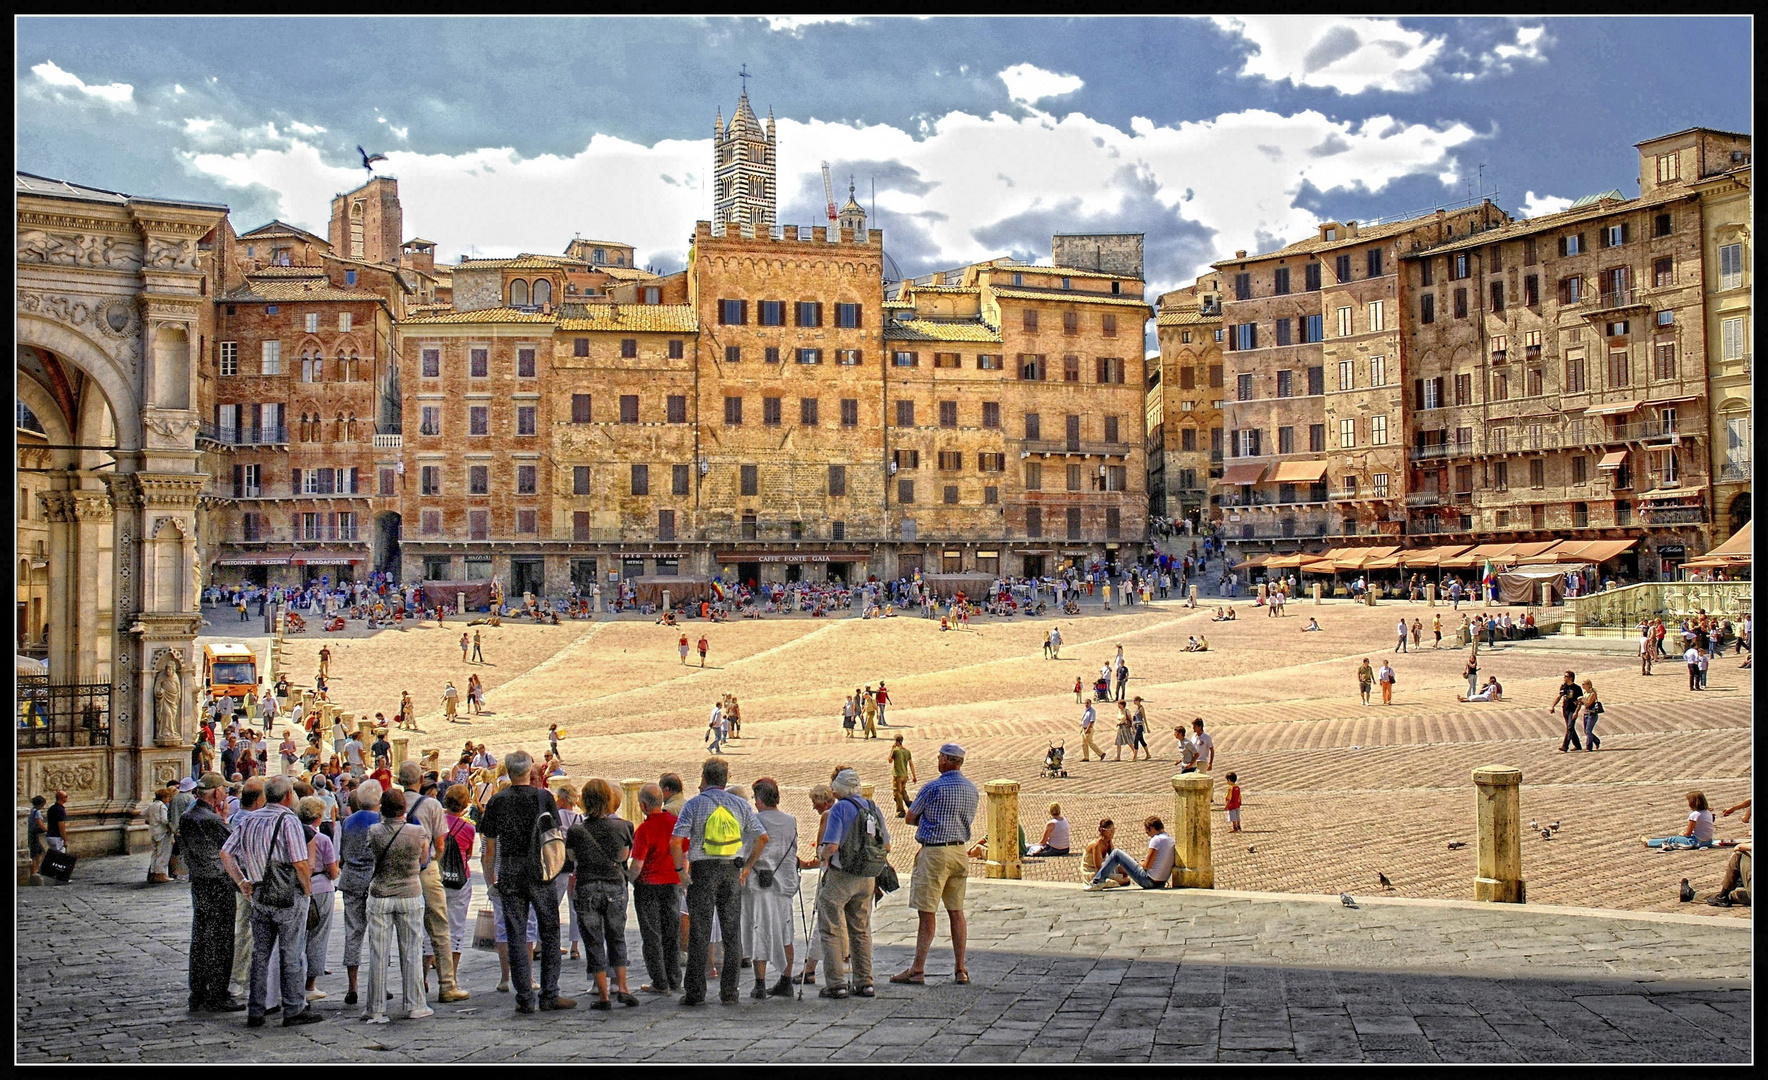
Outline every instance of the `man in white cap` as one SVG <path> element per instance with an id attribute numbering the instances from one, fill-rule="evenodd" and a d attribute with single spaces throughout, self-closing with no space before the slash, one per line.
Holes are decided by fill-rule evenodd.
<path id="1" fill-rule="evenodd" d="M 177 785 L 177 793 L 172 799 L 169 813 L 171 827 L 175 837 L 184 814 L 194 808 L 198 800 L 197 791 L 197 779 L 193 777 L 186 777 Z M 173 856 L 170 866 L 170 875 L 177 878 L 181 873 L 179 848 L 175 842 Z"/>
<path id="2" fill-rule="evenodd" d="M 938 753 L 939 776 L 922 787 L 904 817 L 908 824 L 917 826 L 916 840 L 922 845 L 915 862 L 910 885 L 910 905 L 919 915 L 915 958 L 910 968 L 891 977 L 892 983 L 920 985 L 925 983 L 924 966 L 935 931 L 937 911 L 942 901 L 948 913 L 954 954 L 954 982 L 965 985 L 970 981 L 966 966 L 967 925 L 963 908 L 967 882 L 967 847 L 980 796 L 976 787 L 961 771 L 965 757 L 964 747 L 955 743 L 942 744 Z M 1007 837 L 1006 842 L 1016 842 L 1016 837 Z"/>
<path id="3" fill-rule="evenodd" d="M 821 934 L 826 985 L 818 994 L 823 998 L 874 997 L 870 924 L 877 875 L 888 865 L 889 837 L 885 822 L 875 803 L 863 797 L 861 781 L 853 769 L 841 769 L 829 784 L 837 800 L 828 812 L 819 852 L 823 874 L 817 897 L 817 922 Z M 852 986 L 848 984 L 843 955 L 852 961 Z"/>

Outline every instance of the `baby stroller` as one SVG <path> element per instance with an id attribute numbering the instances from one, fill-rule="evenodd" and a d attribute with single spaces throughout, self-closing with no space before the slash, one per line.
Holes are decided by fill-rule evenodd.
<path id="1" fill-rule="evenodd" d="M 1045 757 L 1040 777 L 1046 778 L 1067 777 L 1067 773 L 1063 765 L 1065 753 L 1063 744 L 1057 743 L 1051 745 Z"/>

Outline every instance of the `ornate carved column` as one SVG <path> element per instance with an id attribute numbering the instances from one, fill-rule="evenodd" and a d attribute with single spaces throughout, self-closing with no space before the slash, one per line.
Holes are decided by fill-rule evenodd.
<path id="1" fill-rule="evenodd" d="M 58 683 L 93 682 L 107 680 L 113 652 L 110 635 L 114 618 L 112 576 L 114 510 L 111 495 L 103 489 L 93 490 L 74 486 L 89 478 L 86 473 L 53 474 L 58 489 L 42 494 L 42 505 L 50 523 L 50 580 L 72 586 L 50 589 L 48 599 L 50 676 Z"/>
<path id="2" fill-rule="evenodd" d="M 199 473 L 134 471 L 110 479 L 118 511 L 117 586 L 118 642 L 113 701 L 113 761 L 117 798 L 138 812 L 156 787 L 188 773 L 190 743 L 194 737 L 195 697 L 202 667 L 194 644 L 201 625 L 199 602 L 201 555 L 197 544 L 195 516 L 205 479 Z"/>

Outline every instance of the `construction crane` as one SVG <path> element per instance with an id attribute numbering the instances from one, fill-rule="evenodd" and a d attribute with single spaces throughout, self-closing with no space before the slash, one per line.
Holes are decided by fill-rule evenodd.
<path id="1" fill-rule="evenodd" d="M 826 198 L 826 210 L 828 219 L 831 223 L 836 222 L 838 218 L 830 171 L 830 164 L 824 160 L 821 164 Z"/>

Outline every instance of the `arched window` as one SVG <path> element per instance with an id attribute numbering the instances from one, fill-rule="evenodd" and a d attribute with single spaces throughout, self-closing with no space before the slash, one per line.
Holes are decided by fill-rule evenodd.
<path id="1" fill-rule="evenodd" d="M 353 350 L 350 356 L 347 372 L 347 381 L 360 381 L 360 358 L 358 353 Z"/>
<path id="2" fill-rule="evenodd" d="M 535 306 L 550 304 L 552 283 L 546 279 L 538 279 L 533 284 L 532 302 Z"/>
<path id="3" fill-rule="evenodd" d="M 528 283 L 520 278 L 511 282 L 509 290 L 509 301 L 511 306 L 527 306 L 529 302 L 528 295 Z"/>
<path id="4" fill-rule="evenodd" d="M 345 426 L 344 414 L 341 411 L 336 414 L 336 425 L 335 432 L 339 441 L 348 441 L 348 432 Z"/>
<path id="5" fill-rule="evenodd" d="M 337 379 L 341 381 L 348 381 L 348 361 L 340 345 L 340 349 L 336 356 Z"/>

